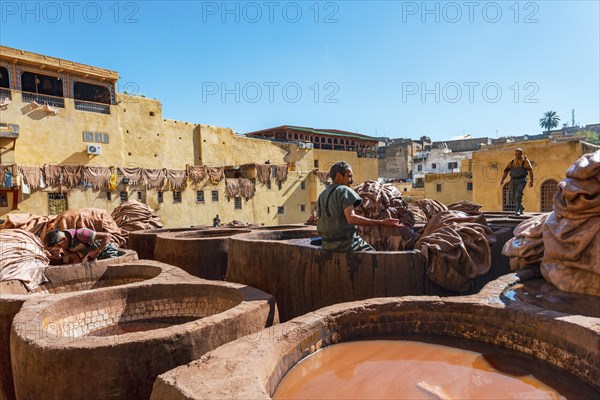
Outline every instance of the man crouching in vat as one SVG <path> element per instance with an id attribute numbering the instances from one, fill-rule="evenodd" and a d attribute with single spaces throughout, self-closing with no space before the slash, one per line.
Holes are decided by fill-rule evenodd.
<path id="1" fill-rule="evenodd" d="M 57 260 L 62 259 L 63 263 L 67 264 L 91 261 L 104 259 L 118 257 L 118 251 L 114 244 L 110 241 L 111 237 L 109 233 L 99 232 L 85 228 L 77 228 L 79 229 L 55 230 L 48 231 L 45 236 L 44 241 L 50 255 L 50 260 Z"/>
<path id="2" fill-rule="evenodd" d="M 380 220 L 371 219 L 356 214 L 354 209 L 362 203 L 362 199 L 354 190 L 349 187 L 353 182 L 353 172 L 351 166 L 343 160 L 334 164 L 330 170 L 331 184 L 319 195 L 317 215 L 318 216 L 317 229 L 322 238 L 322 248 L 326 250 L 343 252 L 350 251 L 374 251 L 374 248 L 357 235 L 358 225 L 365 226 L 377 226 L 393 228 L 400 228 L 404 225 L 397 219 L 391 218 Z"/>

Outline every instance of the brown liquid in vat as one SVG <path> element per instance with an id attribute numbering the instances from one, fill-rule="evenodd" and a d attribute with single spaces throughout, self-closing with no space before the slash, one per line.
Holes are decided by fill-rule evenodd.
<path id="1" fill-rule="evenodd" d="M 548 365 L 524 356 L 491 346 L 484 345 L 484 353 L 436 344 L 397 340 L 370 340 L 337 344 L 319 351 L 296 365 L 282 380 L 274 394 L 273 399 L 549 399 L 572 398 L 597 398 L 598 393 L 588 385 L 553 368 Z M 547 375 L 539 379 L 538 369 L 545 371 L 540 375 Z M 558 390 L 541 381 L 550 382 Z M 530 371 L 536 370 L 534 377 Z"/>

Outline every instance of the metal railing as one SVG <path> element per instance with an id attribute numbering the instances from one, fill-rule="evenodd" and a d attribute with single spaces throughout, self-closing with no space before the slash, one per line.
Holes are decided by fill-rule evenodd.
<path id="1" fill-rule="evenodd" d="M 11 91 L 9 88 L 0 88 L 0 100 L 7 98 L 7 99 L 12 100 Z"/>
<path id="2" fill-rule="evenodd" d="M 22 102 L 35 102 L 41 105 L 46 105 L 59 108 L 65 108 L 64 98 L 60 97 L 29 92 L 22 92 Z"/>
<path id="3" fill-rule="evenodd" d="M 102 103 L 91 102 L 82 100 L 75 100 L 75 109 L 80 111 L 100 113 L 103 114 L 110 114 L 110 105 Z"/>

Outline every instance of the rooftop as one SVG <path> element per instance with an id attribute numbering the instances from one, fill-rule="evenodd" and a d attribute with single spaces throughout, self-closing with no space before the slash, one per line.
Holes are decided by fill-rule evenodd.
<path id="1" fill-rule="evenodd" d="M 119 79 L 118 72 L 75 62 L 18 49 L 5 46 L 0 46 L 0 58 L 14 64 L 24 64 L 61 73 L 66 71 L 86 78 L 91 77 L 102 81 L 107 80 L 114 83 Z"/>
<path id="2" fill-rule="evenodd" d="M 356 133 L 333 129 L 317 129 L 308 127 L 304 127 L 288 125 L 283 125 L 277 127 L 251 132 L 246 133 L 246 135 L 254 135 L 273 131 L 286 130 L 291 130 L 307 132 L 314 134 L 334 136 L 354 138 L 357 139 L 373 141 L 379 141 L 379 139 L 375 137 L 370 136 Z"/>

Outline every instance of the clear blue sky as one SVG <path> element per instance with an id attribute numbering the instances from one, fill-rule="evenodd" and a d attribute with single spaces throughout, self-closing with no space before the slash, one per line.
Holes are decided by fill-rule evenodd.
<path id="1" fill-rule="evenodd" d="M 571 109 L 575 109 L 576 124 L 600 123 L 600 1 L 471 1 L 444 2 L 400 1 L 258 1 L 254 2 L 190 1 L 79 1 L 29 2 L 1 0 L 0 5 L 0 44 L 118 71 L 120 75 L 119 88 L 162 100 L 164 118 L 229 127 L 240 133 L 286 124 L 354 131 L 370 135 L 417 138 L 425 134 L 439 141 L 456 135 L 497 136 L 540 133 L 538 122 L 544 111 L 557 110 L 562 122 L 571 123 Z"/>

